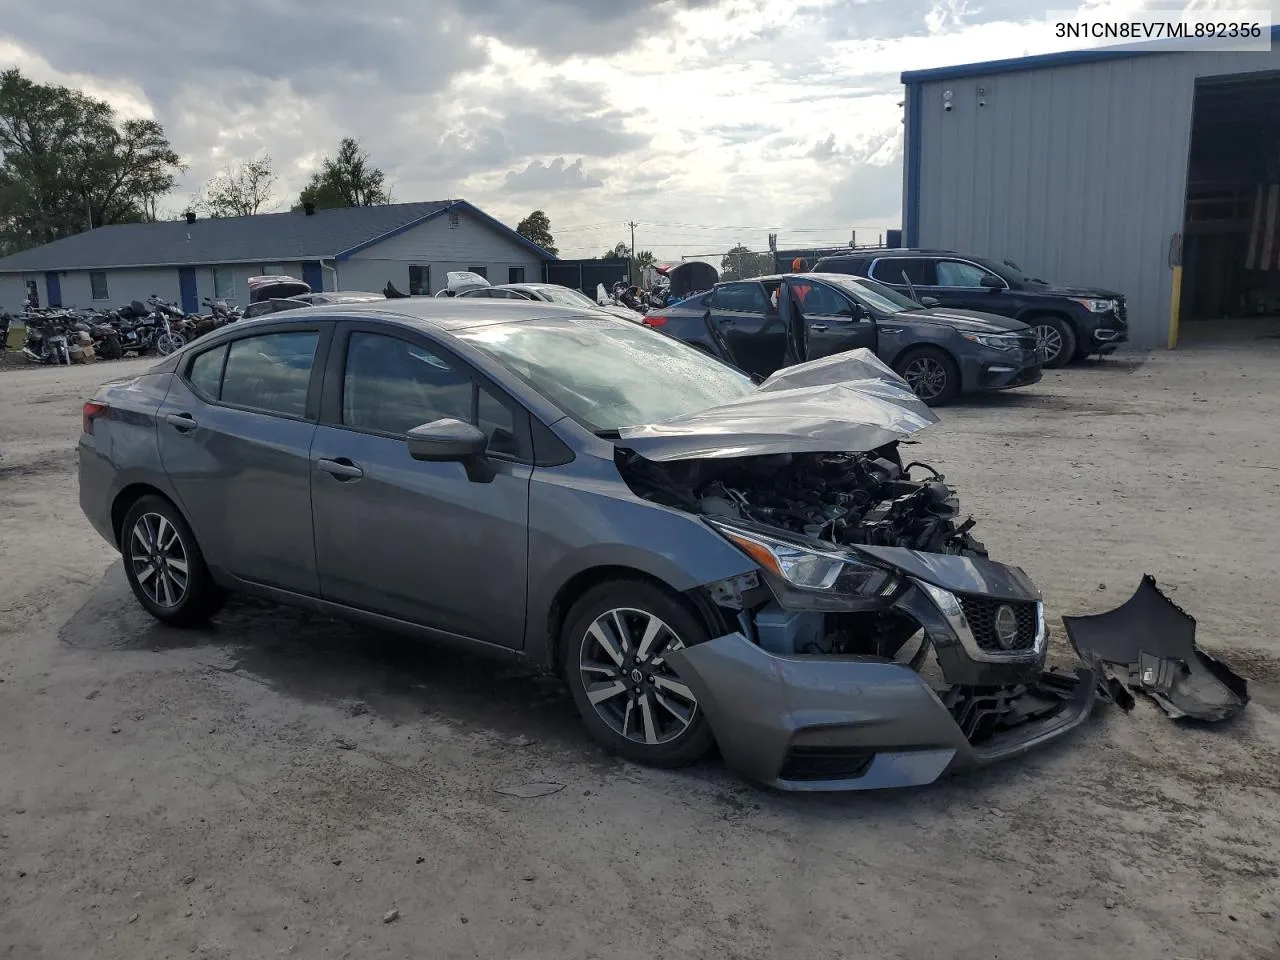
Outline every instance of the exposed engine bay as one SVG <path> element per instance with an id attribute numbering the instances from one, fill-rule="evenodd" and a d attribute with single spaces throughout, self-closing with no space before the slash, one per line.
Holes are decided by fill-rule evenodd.
<path id="1" fill-rule="evenodd" d="M 620 470 L 638 496 L 691 512 L 719 519 L 751 521 L 838 545 L 861 544 L 904 547 L 931 553 L 964 553 L 986 555 L 983 545 L 969 536 L 973 518 L 957 523 L 960 512 L 958 499 L 941 474 L 928 464 L 912 463 L 903 468 L 896 442 L 869 453 L 809 453 L 676 461 L 656 463 L 634 454 L 620 453 Z"/>

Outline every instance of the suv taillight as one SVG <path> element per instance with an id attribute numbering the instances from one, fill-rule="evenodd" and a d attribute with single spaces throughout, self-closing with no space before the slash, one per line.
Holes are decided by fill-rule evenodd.
<path id="1" fill-rule="evenodd" d="M 93 422 L 98 418 L 106 415 L 109 409 L 108 405 L 104 403 L 94 401 L 90 401 L 83 404 L 82 411 L 82 427 L 84 433 L 89 434 L 93 433 Z"/>
<path id="2" fill-rule="evenodd" d="M 647 314 L 642 319 L 642 324 L 654 327 L 663 327 L 668 321 L 669 317 L 659 314 Z"/>

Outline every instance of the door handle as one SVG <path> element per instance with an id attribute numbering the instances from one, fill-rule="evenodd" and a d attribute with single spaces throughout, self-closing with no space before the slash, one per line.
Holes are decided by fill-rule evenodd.
<path id="1" fill-rule="evenodd" d="M 192 416 L 188 414 L 171 414 L 166 416 L 166 422 L 171 426 L 181 432 L 188 432 L 195 429 L 198 425 Z"/>
<path id="2" fill-rule="evenodd" d="M 316 464 L 318 469 L 342 481 L 360 479 L 363 475 L 363 470 L 352 462 L 344 458 L 338 459 L 317 459 Z"/>
<path id="3" fill-rule="evenodd" d="M 881 334 L 894 335 L 903 333 L 901 328 L 883 327 L 883 326 L 878 329 Z"/>
<path id="4" fill-rule="evenodd" d="M 828 330 L 828 325 L 824 323 L 810 323 L 809 327 L 812 331 L 816 331 L 820 332 Z"/>

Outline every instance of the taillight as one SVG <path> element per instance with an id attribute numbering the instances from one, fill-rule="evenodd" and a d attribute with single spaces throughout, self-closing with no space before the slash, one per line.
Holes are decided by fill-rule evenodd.
<path id="1" fill-rule="evenodd" d="M 93 422 L 98 418 L 106 415 L 109 409 L 107 404 L 94 401 L 90 401 L 83 404 L 82 411 L 82 425 L 84 433 L 89 434 L 93 433 Z"/>
<path id="2" fill-rule="evenodd" d="M 647 314 L 642 319 L 642 324 L 654 327 L 659 327 L 663 326 L 667 323 L 669 318 L 667 316 L 658 314 Z"/>

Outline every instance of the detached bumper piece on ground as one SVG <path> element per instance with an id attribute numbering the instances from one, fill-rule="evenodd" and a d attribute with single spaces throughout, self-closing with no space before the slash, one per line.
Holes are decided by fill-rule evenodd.
<path id="1" fill-rule="evenodd" d="M 1154 699 L 1172 719 L 1189 718 L 1205 721 L 1227 720 L 1241 712 L 1249 701 L 1246 681 L 1195 645 L 1196 620 L 1161 593 L 1154 579 L 1146 574 L 1134 595 L 1117 609 L 1099 615 L 1063 618 L 1068 635 L 1082 659 L 1094 664 L 1103 682 L 1104 695 L 1127 711 L 1135 705 L 1130 690 L 1141 692 Z"/>

